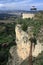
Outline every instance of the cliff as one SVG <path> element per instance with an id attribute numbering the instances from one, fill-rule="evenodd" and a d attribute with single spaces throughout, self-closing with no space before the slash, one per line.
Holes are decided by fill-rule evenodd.
<path id="1" fill-rule="evenodd" d="M 15 28 L 16 36 L 16 42 L 17 46 L 13 46 L 10 50 L 9 53 L 10 51 L 11 57 L 9 57 L 9 61 L 8 61 L 7 65 L 20 65 L 23 61 L 24 60 L 29 57 L 30 46 L 31 42 L 29 40 L 33 33 L 34 32 L 30 32 L 32 31 L 32 27 L 29 27 L 27 31 L 28 31 L 28 33 L 23 31 L 21 27 L 22 26 L 18 24 L 18 26 L 17 24 Z M 43 43 L 40 43 L 38 39 L 37 41 L 37 45 L 36 43 L 35 48 L 34 50 L 34 42 L 32 45 L 32 49 L 33 47 L 32 51 L 32 55 L 33 57 L 37 57 L 43 50 L 43 46 L 42 45 Z"/>

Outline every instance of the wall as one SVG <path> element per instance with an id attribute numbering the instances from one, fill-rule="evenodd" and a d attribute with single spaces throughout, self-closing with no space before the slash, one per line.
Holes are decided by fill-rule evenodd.
<path id="1" fill-rule="evenodd" d="M 22 16 L 23 20 L 25 18 L 33 18 L 35 14 L 27 13 L 23 13 Z"/>

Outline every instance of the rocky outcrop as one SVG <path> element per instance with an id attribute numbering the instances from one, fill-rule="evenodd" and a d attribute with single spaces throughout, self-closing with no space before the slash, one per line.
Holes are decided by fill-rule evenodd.
<path id="1" fill-rule="evenodd" d="M 30 43 L 31 44 L 29 40 L 30 36 L 30 33 L 32 37 L 33 32 L 32 31 L 32 27 L 28 27 L 28 33 L 27 33 L 22 30 L 20 25 L 17 25 L 15 30 L 16 32 L 16 41 L 18 50 L 17 48 L 18 55 L 22 58 L 25 59 L 29 56 L 30 47 Z M 35 47 L 35 50 L 33 45 L 32 54 L 34 57 L 37 57 L 40 52 L 41 54 L 42 49 L 42 46 L 38 40 L 37 41 L 37 45 Z"/>
<path id="2" fill-rule="evenodd" d="M 30 47 L 31 42 L 29 41 L 30 37 L 33 33 L 32 31 L 31 33 L 32 28 L 30 26 L 28 29 L 28 33 L 23 31 L 21 27 L 22 26 L 18 24 L 18 26 L 17 24 L 15 28 L 16 36 L 16 42 L 17 46 L 13 46 L 10 50 L 9 53 L 10 51 L 11 57 L 10 59 L 9 57 L 9 61 L 7 65 L 20 65 L 23 61 L 24 60 L 29 57 Z M 33 57 L 37 57 L 43 50 L 43 48 L 42 43 L 41 45 L 37 39 L 37 45 L 35 46 L 35 50 L 34 48 L 34 44 L 33 42 L 32 49 L 33 47 L 32 51 L 32 55 Z"/>
<path id="3" fill-rule="evenodd" d="M 17 51 L 17 46 L 13 46 L 13 48 L 12 46 L 9 52 L 10 52 L 10 58 L 9 56 L 8 61 L 7 65 L 20 65 L 22 61 L 22 58 L 19 57 Z"/>

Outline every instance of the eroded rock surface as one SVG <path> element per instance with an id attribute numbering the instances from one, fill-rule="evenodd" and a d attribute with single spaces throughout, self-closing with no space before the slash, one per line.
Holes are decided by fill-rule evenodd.
<path id="1" fill-rule="evenodd" d="M 32 44 L 30 43 L 29 38 L 30 38 L 30 35 L 29 32 L 32 34 L 32 32 L 30 32 L 30 27 L 27 34 L 27 32 L 25 32 L 21 29 L 21 25 L 18 24 L 18 25 L 15 27 L 15 32 L 16 32 L 16 44 L 17 44 L 17 46 L 14 46 L 10 49 L 11 59 L 9 59 L 10 60 L 11 64 L 8 63 L 7 65 L 20 65 L 23 62 L 23 60 L 25 60 L 26 58 L 29 57 L 29 52 L 30 52 L 30 44 Z M 43 43 L 42 44 L 41 43 L 39 43 L 39 41 L 37 40 L 37 45 L 35 46 L 35 50 L 33 44 L 32 47 L 33 49 L 32 49 L 32 55 L 33 55 L 33 57 L 37 57 L 43 51 L 43 46 L 42 45 Z M 34 44 L 34 43 L 33 43 Z"/>

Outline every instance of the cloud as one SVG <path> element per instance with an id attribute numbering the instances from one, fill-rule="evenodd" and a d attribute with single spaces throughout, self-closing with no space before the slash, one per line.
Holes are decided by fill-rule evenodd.
<path id="1" fill-rule="evenodd" d="M 19 2 L 28 1 L 32 1 L 30 0 L 0 0 L 0 3 L 7 3 L 16 2 L 14 3 Z"/>
<path id="2" fill-rule="evenodd" d="M 31 0 L 26 1 L 28 0 L 24 0 L 17 2 L 13 2 L 1 4 L 4 6 L 0 6 L 2 8 L 6 7 L 8 9 L 28 9 L 25 7 L 28 7 L 28 4 Z"/>
<path id="3" fill-rule="evenodd" d="M 29 10 L 32 6 L 36 6 L 37 8 L 39 8 L 39 9 L 42 8 L 43 9 L 42 5 L 43 6 L 43 2 L 40 2 L 38 3 L 38 2 L 33 2 L 33 0 L 7 0 L 7 1 L 5 0 L 4 1 L 6 1 L 6 3 L 2 3 L 0 4 L 0 7 L 2 10 L 4 7 L 5 9 L 13 10 L 13 9 Z M 11 2 L 11 1 L 13 1 Z M 7 1 L 8 1 L 8 2 Z"/>
<path id="4" fill-rule="evenodd" d="M 43 2 L 39 2 L 41 3 L 32 3 L 28 4 L 31 6 L 29 7 L 34 6 L 39 10 L 43 10 Z"/>
<path id="5" fill-rule="evenodd" d="M 32 3 L 29 5 L 33 6 L 31 5 L 38 6 L 43 6 L 43 3 Z"/>
<path id="6" fill-rule="evenodd" d="M 2 5 L 4 4 L 0 4 L 0 7 L 4 6 Z"/>

